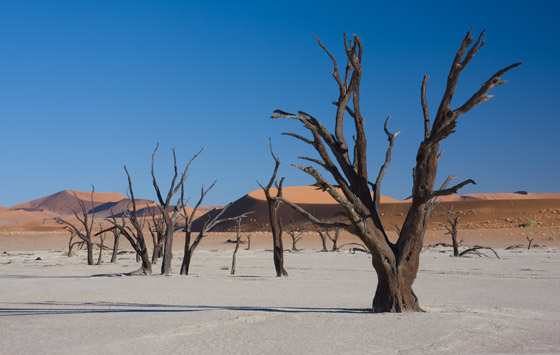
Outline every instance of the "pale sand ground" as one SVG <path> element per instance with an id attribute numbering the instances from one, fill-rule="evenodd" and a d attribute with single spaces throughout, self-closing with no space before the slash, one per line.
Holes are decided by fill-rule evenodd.
<path id="1" fill-rule="evenodd" d="M 216 242 L 195 253 L 191 276 L 116 276 L 138 268 L 132 254 L 126 254 L 115 264 L 85 266 L 85 255 L 69 258 L 60 251 L 10 251 L 0 254 L 0 354 L 151 354 L 155 353 L 220 354 L 412 354 L 436 353 L 457 354 L 506 353 L 529 354 L 560 353 L 560 301 L 560 254 L 557 248 L 534 250 L 498 251 L 502 259 L 472 257 L 459 259 L 450 257 L 449 250 L 427 250 L 423 252 L 415 290 L 426 313 L 416 314 L 372 314 L 368 312 L 375 286 L 375 277 L 368 254 L 326 253 L 310 250 L 285 254 L 285 261 L 290 277 L 281 279 L 275 278 L 271 252 L 261 249 L 239 250 L 236 276 L 229 275 L 233 245 Z M 177 274 L 182 253 L 176 253 L 174 270 Z"/>

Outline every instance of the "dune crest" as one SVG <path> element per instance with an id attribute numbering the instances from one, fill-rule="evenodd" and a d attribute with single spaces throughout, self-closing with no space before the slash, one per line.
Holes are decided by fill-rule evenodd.
<path id="1" fill-rule="evenodd" d="M 321 190 L 314 186 L 292 186 L 290 187 L 283 187 L 283 194 L 286 199 L 298 204 L 338 204 L 327 192 Z M 263 191 L 259 189 L 251 192 L 248 195 L 249 197 L 260 200 L 266 200 L 265 196 Z M 397 203 L 402 201 L 381 195 L 380 203 Z M 276 196 L 276 189 L 271 187 L 271 194 Z M 342 193 L 339 188 L 339 192 Z"/>

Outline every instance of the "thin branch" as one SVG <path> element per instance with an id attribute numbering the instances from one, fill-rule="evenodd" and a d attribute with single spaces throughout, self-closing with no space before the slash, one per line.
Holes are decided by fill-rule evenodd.
<path id="1" fill-rule="evenodd" d="M 388 127 L 388 123 L 391 116 L 388 116 L 385 122 L 384 126 L 384 130 L 388 138 L 389 146 L 386 153 L 386 157 L 384 163 L 381 168 L 379 172 L 378 176 L 374 185 L 374 193 L 373 202 L 376 210 L 380 205 L 380 199 L 381 197 L 380 192 L 381 184 L 382 180 L 391 161 L 391 157 L 392 151 L 394 147 L 394 143 L 395 137 L 399 135 L 401 132 L 400 130 L 393 134 L 389 132 Z"/>
<path id="2" fill-rule="evenodd" d="M 424 120 L 424 126 L 425 136 L 424 134 L 425 139 L 428 139 L 430 135 L 430 123 L 429 110 L 427 101 L 426 96 L 427 84 L 429 77 L 429 75 L 425 75 L 422 83 L 421 90 L 421 103 L 423 112 Z"/>

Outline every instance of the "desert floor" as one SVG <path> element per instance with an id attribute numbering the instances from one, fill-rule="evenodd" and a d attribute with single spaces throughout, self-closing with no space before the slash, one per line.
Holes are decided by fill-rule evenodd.
<path id="1" fill-rule="evenodd" d="M 452 258 L 448 248 L 428 248 L 423 251 L 415 290 L 426 313 L 412 314 L 371 314 L 369 309 L 377 281 L 369 257 L 365 253 L 335 252 L 320 252 L 317 248 L 285 253 L 285 264 L 290 276 L 282 279 L 274 277 L 271 251 L 266 249 L 265 236 L 254 238 L 252 250 L 239 250 L 236 276 L 230 276 L 232 245 L 224 242 L 226 235 L 212 238 L 195 253 L 190 277 L 178 276 L 182 253 L 178 242 L 174 262 L 174 276 L 121 276 L 138 268 L 133 254 L 125 253 L 112 265 L 107 254 L 101 266 L 86 266 L 84 252 L 70 258 L 64 255 L 65 239 L 60 238 L 61 246 L 56 250 L 18 244 L 8 245 L 7 240 L 22 242 L 26 238 L 0 237 L 0 354 L 151 354 L 156 353 L 221 354 L 341 354 L 442 353 L 455 354 L 510 353 L 560 353 L 560 301 L 560 250 L 554 245 L 537 249 L 496 250 L 501 256 Z"/>

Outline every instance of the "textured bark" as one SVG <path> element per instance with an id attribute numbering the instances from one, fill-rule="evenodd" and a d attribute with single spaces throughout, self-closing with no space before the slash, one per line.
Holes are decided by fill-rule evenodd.
<path id="1" fill-rule="evenodd" d="M 274 200 L 284 202 L 318 226 L 326 228 L 341 228 L 359 237 L 372 255 L 372 264 L 378 276 L 378 283 L 371 307 L 374 312 L 389 312 L 422 311 L 412 287 L 418 271 L 421 250 L 428 217 L 437 197 L 453 194 L 474 180 L 467 180 L 452 187 L 433 190 L 437 174 L 440 142 L 454 132 L 457 118 L 493 96 L 487 93 L 493 88 L 504 83 L 500 76 L 522 63 L 516 63 L 499 71 L 486 81 L 476 93 L 455 111 L 450 106 L 460 73 L 484 44 L 484 31 L 475 42 L 469 30 L 456 54 L 449 73 L 447 85 L 432 125 L 426 96 L 428 76 L 424 77 L 421 88 L 421 103 L 424 120 L 424 135 L 416 156 L 416 163 L 413 173 L 413 189 L 411 206 L 399 233 L 397 242 L 393 243 L 389 240 L 379 217 L 380 185 L 390 162 L 395 138 L 399 133 L 389 133 L 387 117 L 384 128 L 389 144 L 384 162 L 374 183 L 369 182 L 367 164 L 367 142 L 363 118 L 360 108 L 360 85 L 362 70 L 361 64 L 363 50 L 361 41 L 356 35 L 349 41 L 343 36 L 347 62 L 344 79 L 340 74 L 337 63 L 332 54 L 316 39 L 334 63 L 333 76 L 339 88 L 339 98 L 333 103 L 337 106 L 334 135 L 330 133 L 321 122 L 309 114 L 301 111 L 296 114 L 276 110 L 272 118 L 288 118 L 301 122 L 312 138 L 293 133 L 285 133 L 312 146 L 321 159 L 305 157 L 300 158 L 315 163 L 328 172 L 336 183 L 336 187 L 321 175 L 314 167 L 293 165 L 315 178 L 317 187 L 327 192 L 340 204 L 346 214 L 347 222 L 327 222 L 319 220 L 299 206 L 287 200 L 280 193 Z M 345 138 L 343 121 L 346 113 L 353 119 L 355 132 L 353 149 L 349 148 Z M 352 161 L 348 152 L 353 152 Z"/>

